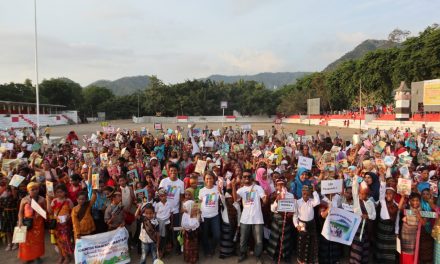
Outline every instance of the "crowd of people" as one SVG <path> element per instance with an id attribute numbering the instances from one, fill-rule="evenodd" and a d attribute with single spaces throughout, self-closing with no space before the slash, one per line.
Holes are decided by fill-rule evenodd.
<path id="1" fill-rule="evenodd" d="M 398 128 L 391 130 L 369 129 L 346 138 L 326 132 L 307 135 L 273 127 L 270 131 L 226 127 L 216 130 L 192 126 L 150 131 L 146 130 L 107 129 L 96 134 L 80 137 L 73 131 L 59 142 L 37 138 L 32 129 L 11 129 L 0 131 L 0 158 L 2 166 L 0 177 L 0 229 L 7 251 L 18 250 L 19 261 L 41 263 L 45 250 L 45 236 L 50 235 L 50 242 L 56 246 L 60 264 L 73 261 L 75 243 L 83 237 L 126 227 L 130 235 L 128 242 L 131 254 L 140 254 L 140 264 L 181 254 L 186 263 L 199 263 L 199 254 L 204 254 L 207 260 L 212 257 L 227 258 L 238 255 L 238 263 L 254 256 L 258 264 L 269 257 L 273 262 L 324 263 L 440 263 L 440 230 L 438 189 L 440 172 L 440 135 L 432 129 L 423 127 L 416 131 Z M 327 217 L 331 214 L 332 208 L 338 208 L 358 215 L 362 221 L 350 245 L 341 244 L 324 237 L 322 231 Z M 321 194 L 323 182 L 341 179 L 341 192 Z M 11 243 L 16 226 L 27 227 L 25 241 L 18 244 Z M 282 212 L 280 201 L 291 201 L 292 210 Z M 36 210 L 35 202 L 43 210 Z"/>

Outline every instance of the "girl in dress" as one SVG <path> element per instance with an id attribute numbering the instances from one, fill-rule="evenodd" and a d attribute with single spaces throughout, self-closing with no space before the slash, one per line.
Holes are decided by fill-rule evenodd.
<path id="1" fill-rule="evenodd" d="M 193 198 L 194 192 L 193 188 L 189 188 L 185 190 L 185 200 L 182 205 L 183 212 L 181 225 L 183 229 L 184 245 L 183 244 L 184 260 L 185 262 L 193 264 L 197 262 L 199 258 L 198 247 L 198 229 L 200 224 L 199 221 L 199 211 L 198 204 L 194 202 Z"/>
<path id="2" fill-rule="evenodd" d="M 48 212 L 53 214 L 55 221 L 56 219 L 55 235 L 56 241 L 60 256 L 58 263 L 68 263 L 71 261 L 73 254 L 73 249 L 74 249 L 72 241 L 73 234 L 72 233 L 73 229 L 72 225 L 71 214 L 72 208 L 74 207 L 73 203 L 67 196 L 68 192 L 67 188 L 64 184 L 60 184 L 55 187 L 54 193 L 55 191 L 56 198 L 53 198 L 47 195 L 47 204 Z"/>

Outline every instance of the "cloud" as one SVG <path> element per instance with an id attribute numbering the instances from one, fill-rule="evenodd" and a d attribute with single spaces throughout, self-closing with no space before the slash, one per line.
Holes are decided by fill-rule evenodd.
<path id="1" fill-rule="evenodd" d="M 241 51 L 234 53 L 225 52 L 219 55 L 220 59 L 227 65 L 225 65 L 228 72 L 234 73 L 249 74 L 267 71 L 275 71 L 279 70 L 284 66 L 284 62 L 279 58 L 271 51 L 261 51 L 246 49 L 241 50 Z"/>

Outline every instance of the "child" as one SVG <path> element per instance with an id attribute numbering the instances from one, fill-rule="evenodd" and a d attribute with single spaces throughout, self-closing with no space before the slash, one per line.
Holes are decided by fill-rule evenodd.
<path id="1" fill-rule="evenodd" d="M 70 216 L 73 207 L 73 203 L 68 197 L 68 191 L 66 185 L 62 184 L 58 184 L 54 191 L 56 196 L 52 201 L 52 197 L 47 196 L 47 204 L 48 212 L 53 214 L 56 220 L 55 235 L 57 245 L 60 255 L 59 263 L 69 263 L 72 258 L 74 252 L 74 248 L 73 244 L 71 240 L 72 234 L 72 224 Z"/>
<path id="2" fill-rule="evenodd" d="M 410 215 L 406 215 L 402 220 L 403 223 L 401 231 L 401 259 L 400 263 L 405 264 L 414 263 L 418 262 L 414 259 L 415 255 L 415 249 L 417 242 L 417 234 L 418 226 L 422 226 L 425 224 L 425 220 L 421 217 L 420 213 L 421 207 L 420 209 L 421 198 L 420 194 L 416 193 L 412 193 L 409 197 L 409 201 L 410 209 L 413 213 Z"/>
<path id="3" fill-rule="evenodd" d="M 183 212 L 181 225 L 183 229 L 184 241 L 184 260 L 185 262 L 193 264 L 197 262 L 199 258 L 198 249 L 198 234 L 197 230 L 200 224 L 199 221 L 199 214 L 197 204 L 193 201 L 194 189 L 190 188 L 185 190 L 185 200 L 183 203 L 182 208 Z"/>
<path id="4" fill-rule="evenodd" d="M 91 209 L 92 205 L 96 202 L 96 190 L 94 190 L 90 201 L 88 201 L 88 196 L 87 192 L 83 192 L 79 193 L 77 199 L 78 205 L 72 209 L 72 219 L 74 235 L 74 240 L 79 239 L 83 236 L 92 234 L 95 230 L 95 224 L 92 216 Z"/>
<path id="5" fill-rule="evenodd" d="M 7 244 L 6 251 L 15 250 L 18 248 L 18 244 L 12 244 L 12 239 L 14 228 L 18 220 L 18 206 L 17 193 L 14 187 L 8 185 L 2 195 L 0 199 L 0 209 L 1 213 L 0 218 L 0 222 L 1 226 L 0 231 L 6 233 Z"/>
<path id="6" fill-rule="evenodd" d="M 163 255 L 164 250 L 169 236 L 169 232 L 166 232 L 170 229 L 170 225 L 171 207 L 168 201 L 167 200 L 167 193 L 165 189 L 159 189 L 158 192 L 159 198 L 159 202 L 155 203 L 154 206 L 156 214 L 156 216 L 159 226 L 160 240 L 158 244 L 159 244 L 159 258 L 161 259 Z"/>
<path id="7" fill-rule="evenodd" d="M 303 185 L 302 188 L 301 198 L 297 200 L 297 211 L 294 215 L 293 220 L 294 225 L 297 229 L 299 233 L 298 236 L 298 263 L 318 263 L 318 251 L 316 227 L 315 223 L 314 208 L 320 204 L 320 200 L 317 192 L 313 190 L 313 200 L 310 199 L 312 188 L 308 185 Z"/>
<path id="8" fill-rule="evenodd" d="M 141 222 L 141 228 L 139 238 L 142 243 L 142 254 L 140 262 L 142 264 L 146 264 L 146 257 L 149 252 L 151 252 L 153 264 L 157 257 L 157 253 L 158 243 L 160 243 L 160 235 L 158 231 L 158 222 L 155 218 L 155 214 L 153 204 L 147 203 L 143 208 L 142 213 Z"/>
<path id="9" fill-rule="evenodd" d="M 109 195 L 108 199 L 112 199 L 110 205 L 106 207 L 104 219 L 106 223 L 108 226 L 108 230 L 110 231 L 115 229 L 119 227 L 123 227 L 125 225 L 124 214 L 124 213 L 121 201 L 122 201 L 122 197 L 121 192 L 115 190 Z"/>

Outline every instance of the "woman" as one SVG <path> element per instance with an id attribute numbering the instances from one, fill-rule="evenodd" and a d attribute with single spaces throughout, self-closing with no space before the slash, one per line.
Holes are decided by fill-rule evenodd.
<path id="1" fill-rule="evenodd" d="M 369 190 L 370 195 L 374 200 L 374 202 L 378 202 L 379 201 L 380 191 L 380 184 L 378 176 L 375 173 L 371 172 L 367 172 L 364 177 L 364 181 L 366 182 L 368 186 L 370 191 Z"/>
<path id="2" fill-rule="evenodd" d="M 236 254 L 235 249 L 235 243 L 237 239 L 238 233 L 238 224 L 240 217 L 241 210 L 239 204 L 235 202 L 232 196 L 232 187 L 230 182 L 226 183 L 226 187 L 224 191 L 221 192 L 220 197 L 222 205 L 221 215 L 222 217 L 221 229 L 220 246 L 220 258 L 224 259 L 224 258 L 232 256 Z"/>
<path id="3" fill-rule="evenodd" d="M 72 231 L 72 221 L 70 215 L 73 207 L 73 203 L 67 196 L 68 193 L 67 188 L 64 184 L 58 184 L 54 190 L 56 197 L 52 201 L 52 197 L 48 196 L 47 199 L 47 204 L 48 212 L 53 214 L 56 220 L 55 235 L 56 241 L 60 256 L 58 263 L 68 263 L 71 261 L 73 254 Z"/>
<path id="4" fill-rule="evenodd" d="M 17 190 L 13 186 L 8 185 L 5 191 L 1 194 L 0 201 L 0 232 L 6 233 L 7 246 L 5 251 L 15 250 L 18 248 L 18 244 L 12 244 L 12 241 L 14 228 L 17 222 L 18 211 L 18 207 Z"/>
<path id="5" fill-rule="evenodd" d="M 18 226 L 20 227 L 28 223 L 32 222 L 32 227 L 28 228 L 25 242 L 19 244 L 19 249 L 18 258 L 24 262 L 24 263 L 34 261 L 38 263 L 42 263 L 41 258 L 44 254 L 45 250 L 44 243 L 44 218 L 32 209 L 31 205 L 31 201 L 33 200 L 38 203 L 43 210 L 47 209 L 46 208 L 46 202 L 44 198 L 38 195 L 39 193 L 39 184 L 35 182 L 32 182 L 27 185 L 27 189 L 30 194 L 21 200 L 18 217 Z"/>
<path id="6" fill-rule="evenodd" d="M 300 199 L 302 196 L 302 189 L 304 185 L 306 185 L 310 186 L 312 184 L 311 183 L 308 178 L 309 177 L 309 173 L 307 169 L 300 167 L 302 168 L 299 168 L 296 174 L 295 180 L 292 183 L 291 181 L 290 191 L 295 197 L 296 199 Z"/>
<path id="7" fill-rule="evenodd" d="M 264 168 L 258 168 L 256 172 L 256 180 L 263 189 L 267 197 L 270 197 L 272 190 L 270 183 L 270 180 L 268 179 L 267 170 Z M 266 228 L 270 228 L 271 220 L 271 214 L 270 203 L 265 203 L 267 204 L 262 205 L 262 210 L 263 214 L 264 224 Z"/>
<path id="8" fill-rule="evenodd" d="M 290 259 L 290 254 L 292 250 L 291 241 L 291 236 L 293 232 L 292 217 L 292 213 L 278 212 L 278 201 L 284 199 L 288 199 L 293 200 L 293 194 L 287 192 L 286 186 L 286 182 L 285 178 L 279 178 L 276 182 L 276 190 L 275 199 L 271 206 L 272 216 L 271 229 L 269 240 L 269 244 L 267 250 L 270 255 L 274 261 L 278 260 L 279 254 L 279 249 L 282 243 L 281 257 L 288 263 Z M 284 236 L 282 233 L 284 227 Z"/>
<path id="9" fill-rule="evenodd" d="M 211 172 L 206 172 L 204 180 L 205 186 L 199 191 L 198 195 L 198 199 L 201 204 L 201 215 L 203 220 L 202 231 L 202 241 L 204 253 L 207 256 L 212 256 L 215 252 L 218 242 L 220 238 L 220 217 L 218 213 L 219 203 L 219 192 L 218 187 L 214 185 L 215 181 L 215 175 Z"/>

